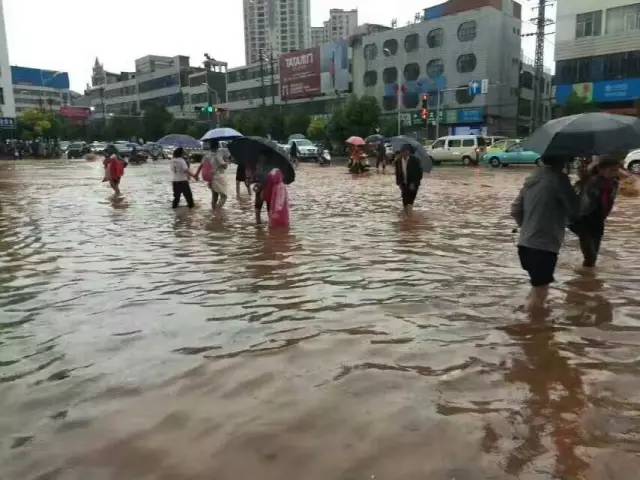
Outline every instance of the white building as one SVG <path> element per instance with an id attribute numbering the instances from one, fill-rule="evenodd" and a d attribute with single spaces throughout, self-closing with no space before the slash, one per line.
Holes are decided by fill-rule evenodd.
<path id="1" fill-rule="evenodd" d="M 323 27 L 312 27 L 311 32 L 312 45 L 316 46 L 323 43 L 350 37 L 356 33 L 358 25 L 358 10 L 330 9 L 330 19 L 325 21 Z"/>
<path id="2" fill-rule="evenodd" d="M 3 8 L 2 0 L 0 0 L 0 117 L 4 117 L 15 118 L 16 114 L 12 83 L 11 69 L 9 59 Z"/>
<path id="3" fill-rule="evenodd" d="M 310 0 L 243 0 L 244 4 L 245 47 L 246 64 L 259 63 L 261 51 L 272 51 L 275 55 L 307 48 L 311 45 L 310 6 Z"/>
<path id="4" fill-rule="evenodd" d="M 559 105 L 564 105 L 573 94 L 587 101 L 596 103 L 606 110 L 633 113 L 633 104 L 640 99 L 640 3 L 636 0 L 558 0 L 557 10 L 556 47 L 555 55 L 556 65 L 556 99 Z"/>

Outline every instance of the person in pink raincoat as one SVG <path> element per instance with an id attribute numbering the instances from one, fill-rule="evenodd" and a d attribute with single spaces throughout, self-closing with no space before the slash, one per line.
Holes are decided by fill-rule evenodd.
<path id="1" fill-rule="evenodd" d="M 284 183 L 284 177 L 282 171 L 276 168 L 271 170 L 268 175 L 266 185 L 263 192 L 264 198 L 268 205 L 269 223 L 272 228 L 288 228 L 290 224 L 289 217 L 289 211 L 288 194 L 286 186 Z"/>

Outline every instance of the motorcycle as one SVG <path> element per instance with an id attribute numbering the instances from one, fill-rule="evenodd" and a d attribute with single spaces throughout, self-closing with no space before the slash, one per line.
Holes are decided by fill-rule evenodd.
<path id="1" fill-rule="evenodd" d="M 319 158 L 319 162 L 318 162 L 320 166 L 330 166 L 332 161 L 330 152 L 326 149 L 325 148 L 322 152 L 321 156 Z"/>

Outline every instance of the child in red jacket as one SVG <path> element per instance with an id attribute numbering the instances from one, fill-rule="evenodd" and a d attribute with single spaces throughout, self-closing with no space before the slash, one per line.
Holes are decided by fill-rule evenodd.
<path id="1" fill-rule="evenodd" d="M 105 151 L 105 159 L 103 163 L 105 170 L 105 176 L 103 181 L 108 181 L 111 187 L 114 191 L 116 195 L 121 195 L 120 188 L 119 190 L 120 181 L 124 174 L 124 170 L 127 165 L 118 155 L 115 147 L 109 146 Z"/>

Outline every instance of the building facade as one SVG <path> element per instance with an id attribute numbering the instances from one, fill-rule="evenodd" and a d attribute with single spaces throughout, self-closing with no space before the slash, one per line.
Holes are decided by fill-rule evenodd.
<path id="1" fill-rule="evenodd" d="M 2 0 L 0 0 L 0 117 L 5 118 L 15 118 L 16 115 L 11 73 L 8 50 Z"/>
<path id="2" fill-rule="evenodd" d="M 557 10 L 556 59 L 556 100 L 559 105 L 564 105 L 572 98 L 580 98 L 586 102 L 592 102 L 604 109 L 621 113 L 635 113 L 634 105 L 640 100 L 640 2 L 636 0 L 558 0 Z"/>
<path id="3" fill-rule="evenodd" d="M 535 69 L 533 59 L 527 59 L 522 55 L 522 59 L 519 86 L 517 137 L 522 138 L 529 136 L 533 130 L 534 87 Z M 544 69 L 543 76 L 543 83 L 541 87 L 541 92 L 542 100 L 539 107 L 540 109 L 538 118 L 542 124 L 552 119 L 554 101 L 553 94 L 553 78 L 549 69 Z"/>
<path id="4" fill-rule="evenodd" d="M 521 5 L 511 0 L 452 0 L 425 10 L 423 21 L 409 26 L 363 36 L 353 42 L 353 77 L 354 92 L 359 95 L 370 95 L 376 98 L 389 119 L 400 116 L 405 129 L 412 129 L 433 139 L 436 135 L 474 133 L 514 136 L 517 132 L 517 126 L 521 56 Z M 428 129 L 420 115 L 422 94 L 428 94 L 431 114 L 431 125 Z M 468 87 L 471 83 L 488 85 L 488 93 L 482 94 Z M 439 110 L 439 121 L 435 120 Z"/>
<path id="5" fill-rule="evenodd" d="M 330 19 L 325 21 L 322 27 L 312 27 L 311 32 L 312 46 L 318 46 L 323 43 L 350 37 L 357 33 L 358 23 L 358 10 L 330 9 Z"/>
<path id="6" fill-rule="evenodd" d="M 11 70 L 15 105 L 17 115 L 29 110 L 59 112 L 62 107 L 68 106 L 72 103 L 69 77 L 67 72 L 54 71 L 28 67 L 12 66 Z"/>
<path id="7" fill-rule="evenodd" d="M 136 72 L 109 73 L 96 59 L 92 76 L 93 84 L 85 93 L 96 117 L 119 116 L 139 116 L 151 105 L 162 105 L 177 118 L 196 118 L 198 109 L 208 104 L 209 100 L 213 102 L 226 102 L 226 64 L 219 62 L 212 62 L 210 70 L 190 66 L 190 58 L 185 56 L 168 57 L 153 55 L 149 55 L 136 60 Z"/>
<path id="8" fill-rule="evenodd" d="M 310 0 L 244 0 L 245 55 L 247 65 L 258 63 L 262 53 L 267 52 L 272 52 L 277 55 L 306 48 L 311 45 L 310 5 Z"/>

